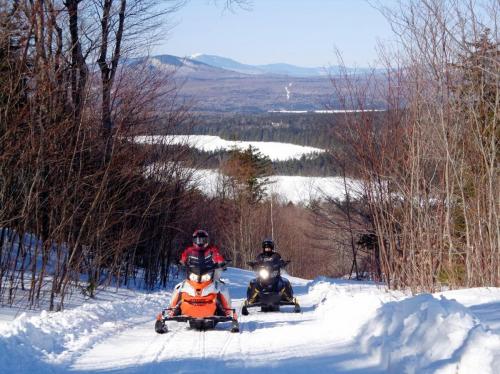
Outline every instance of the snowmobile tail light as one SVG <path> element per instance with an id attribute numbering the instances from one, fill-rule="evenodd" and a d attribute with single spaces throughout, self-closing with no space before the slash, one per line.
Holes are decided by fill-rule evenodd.
<path id="1" fill-rule="evenodd" d="M 201 276 L 201 280 L 202 282 L 206 282 L 211 280 L 212 276 L 210 273 L 206 273 Z"/>
<path id="2" fill-rule="evenodd" d="M 259 272 L 259 276 L 260 278 L 265 280 L 269 278 L 270 274 L 268 270 L 266 269 L 261 269 Z"/>
<path id="3" fill-rule="evenodd" d="M 198 282 L 198 275 L 194 273 L 190 273 L 189 275 L 189 279 L 194 282 Z"/>

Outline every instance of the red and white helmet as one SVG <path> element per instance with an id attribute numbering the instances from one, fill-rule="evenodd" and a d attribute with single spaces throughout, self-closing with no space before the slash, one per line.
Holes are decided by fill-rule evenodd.
<path id="1" fill-rule="evenodd" d="M 195 230 L 192 236 L 193 238 L 193 244 L 198 247 L 200 248 L 204 248 L 208 246 L 209 238 L 208 232 L 204 230 Z"/>

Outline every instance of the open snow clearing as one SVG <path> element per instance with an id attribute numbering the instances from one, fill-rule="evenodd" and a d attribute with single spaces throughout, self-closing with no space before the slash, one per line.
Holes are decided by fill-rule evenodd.
<path id="1" fill-rule="evenodd" d="M 161 335 L 154 332 L 155 315 L 169 304 L 170 292 L 145 293 L 123 290 L 102 292 L 97 299 L 63 312 L 22 315 L 13 320 L 0 323 L 0 354 L 2 373 L 50 373 L 111 371 L 121 373 L 174 373 L 249 372 L 261 372 L 408 373 L 500 373 L 500 289 L 471 289 L 411 297 L 400 292 L 387 291 L 384 287 L 369 283 L 322 278 L 311 281 L 289 277 L 302 308 L 302 313 L 293 313 L 293 307 L 283 307 L 281 312 L 262 313 L 255 308 L 246 316 L 239 315 L 240 333 L 230 333 L 227 324 L 219 323 L 214 330 L 202 331 L 192 330 L 184 323 L 169 323 L 169 333 Z M 230 268 L 225 274 L 235 308 L 239 311 L 244 300 L 248 283 L 254 276 L 253 272 Z M 0 313 L 8 320 L 9 309 L 0 309 Z"/>

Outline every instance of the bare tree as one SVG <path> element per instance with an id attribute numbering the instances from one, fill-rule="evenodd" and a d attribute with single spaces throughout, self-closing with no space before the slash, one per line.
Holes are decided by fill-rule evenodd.
<path id="1" fill-rule="evenodd" d="M 389 54 L 385 48 L 381 59 L 387 63 L 386 84 L 370 89 L 381 89 L 386 99 L 386 111 L 376 116 L 366 110 L 349 118 L 341 136 L 352 160 L 349 173 L 363 181 L 384 278 L 391 287 L 411 286 L 414 290 L 434 290 L 444 283 L 450 286 L 498 285 L 499 279 L 498 162 L 498 82 L 499 74 L 498 1 L 465 2 L 424 0 L 403 2 L 395 9 L 382 8 L 400 40 L 400 51 Z M 361 92 L 351 77 L 343 76 L 349 83 L 336 91 L 347 109 L 355 105 L 362 110 L 372 107 L 364 87 Z M 480 6 L 488 7 L 489 12 L 479 11 Z"/>

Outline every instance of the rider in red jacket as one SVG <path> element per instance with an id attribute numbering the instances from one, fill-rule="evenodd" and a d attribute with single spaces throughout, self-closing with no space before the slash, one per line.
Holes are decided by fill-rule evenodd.
<path id="1" fill-rule="evenodd" d="M 199 255 L 201 251 L 205 257 L 211 255 L 213 262 L 220 265 L 220 267 L 224 267 L 225 263 L 224 257 L 220 254 L 219 249 L 215 245 L 209 244 L 209 237 L 208 233 L 204 230 L 196 230 L 193 234 L 193 245 L 186 248 L 181 255 L 180 262 L 182 265 L 186 265 L 188 261 L 190 256 L 196 257 L 200 256 Z"/>
<path id="2" fill-rule="evenodd" d="M 181 254 L 180 263 L 184 266 L 188 265 L 190 257 L 194 257 L 197 259 L 201 252 L 206 259 L 210 255 L 214 263 L 219 265 L 217 270 L 215 272 L 214 279 L 217 280 L 220 278 L 220 271 L 224 268 L 226 263 L 224 258 L 220 253 L 217 247 L 209 244 L 209 237 L 207 232 L 203 230 L 196 230 L 193 234 L 193 245 L 186 248 Z M 172 296 L 171 302 L 168 314 L 172 316 L 180 314 L 180 302 L 181 304 L 180 294 L 177 289 Z M 224 296 L 221 297 L 228 315 L 230 311 L 230 305 Z"/>

